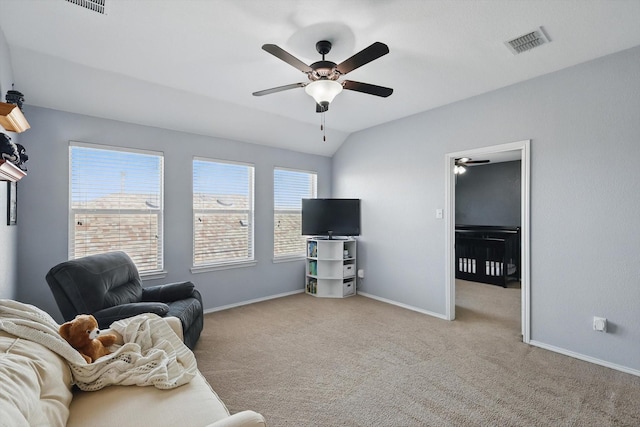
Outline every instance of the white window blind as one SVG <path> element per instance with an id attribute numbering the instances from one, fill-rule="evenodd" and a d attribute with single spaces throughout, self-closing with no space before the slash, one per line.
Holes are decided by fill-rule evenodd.
<path id="1" fill-rule="evenodd" d="M 126 252 L 132 259 L 141 273 L 157 272 L 163 270 L 163 153 L 125 149 L 72 142 L 70 146 L 70 231 L 69 258 L 73 259 L 104 252 L 119 250 Z"/>
<path id="2" fill-rule="evenodd" d="M 193 263 L 194 267 L 237 263 L 254 260 L 253 224 L 254 220 L 254 167 L 250 165 L 197 158 L 193 160 L 193 201 L 194 223 Z"/>
<path id="3" fill-rule="evenodd" d="M 274 258 L 305 256 L 305 239 L 301 234 L 301 199 L 306 198 L 315 198 L 317 194 L 317 173 L 278 168 L 274 168 Z"/>

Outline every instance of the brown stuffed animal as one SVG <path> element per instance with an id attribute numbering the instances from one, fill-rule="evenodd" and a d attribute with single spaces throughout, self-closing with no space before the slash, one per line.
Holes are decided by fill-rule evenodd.
<path id="1" fill-rule="evenodd" d="M 106 348 L 114 344 L 118 338 L 112 334 L 99 335 L 100 333 L 96 319 L 91 315 L 77 315 L 74 320 L 65 323 L 60 326 L 59 331 L 60 335 L 74 348 L 79 351 L 86 361 L 90 363 L 103 356 L 110 354 L 110 351 Z"/>

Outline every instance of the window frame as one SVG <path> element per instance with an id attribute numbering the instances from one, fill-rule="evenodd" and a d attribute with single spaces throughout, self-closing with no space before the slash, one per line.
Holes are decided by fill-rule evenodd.
<path id="1" fill-rule="evenodd" d="M 190 269 L 191 273 L 196 273 L 236 268 L 255 266 L 257 263 L 255 255 L 255 173 L 255 165 L 251 163 L 215 158 L 197 156 L 193 156 L 192 161 L 192 168 L 191 181 L 192 189 L 191 193 L 192 207 L 192 265 Z M 195 202 L 195 170 L 194 166 L 196 161 L 230 165 L 246 166 L 250 172 L 249 194 L 250 209 L 246 210 L 249 215 L 249 220 L 250 232 L 248 236 L 249 244 L 247 249 L 251 256 L 246 259 L 238 260 L 225 260 L 200 264 L 195 264 L 196 252 L 196 214 L 201 211 L 203 213 L 208 211 L 205 209 L 196 209 Z M 230 212 L 239 212 L 236 210 L 230 210 Z M 222 210 L 216 210 L 217 213 Z"/>
<path id="2" fill-rule="evenodd" d="M 166 276 L 164 255 L 165 250 L 164 241 L 164 221 L 165 217 L 164 206 L 164 153 L 159 151 L 92 143 L 77 141 L 69 141 L 68 159 L 69 163 L 68 190 L 68 241 L 67 256 L 69 260 L 79 258 L 76 254 L 76 214 L 107 214 L 117 212 L 117 216 L 121 214 L 143 213 L 147 214 L 152 213 L 157 216 L 157 233 L 156 246 L 158 253 L 156 258 L 158 268 L 147 270 L 137 266 L 140 277 L 148 279 L 162 278 Z M 85 208 L 73 209 L 73 169 L 72 152 L 73 148 L 82 148 L 134 154 L 139 154 L 158 157 L 160 164 L 159 185 L 159 207 L 154 209 L 150 208 L 142 210 L 138 209 L 110 209 L 106 208 L 94 209 Z"/>
<path id="3" fill-rule="evenodd" d="M 314 177 L 314 184 L 312 190 L 313 194 L 311 196 L 303 198 L 314 198 L 318 197 L 318 171 L 299 169 L 276 166 L 273 169 L 272 177 L 273 181 L 272 213 L 273 211 L 272 232 L 273 241 L 272 250 L 272 257 L 273 263 L 296 261 L 306 258 L 306 245 L 303 245 L 300 252 L 295 254 L 294 253 L 290 253 L 283 255 L 276 255 L 276 212 L 278 211 L 276 208 L 276 194 L 275 181 L 276 171 L 302 173 L 310 175 Z M 299 213 L 302 213 L 300 205 Z M 301 234 L 301 240 L 303 237 Z"/>

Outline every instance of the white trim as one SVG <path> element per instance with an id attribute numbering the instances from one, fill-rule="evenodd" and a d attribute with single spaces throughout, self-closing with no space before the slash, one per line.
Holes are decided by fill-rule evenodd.
<path id="1" fill-rule="evenodd" d="M 606 361 L 588 356 L 558 347 L 533 340 L 530 340 L 529 344 L 540 348 L 571 357 L 588 362 L 626 373 L 640 377 L 640 370 L 639 370 L 616 364 Z"/>
<path id="2" fill-rule="evenodd" d="M 379 301 L 393 305 L 416 312 L 434 317 L 445 320 L 448 320 L 445 315 L 421 309 L 416 307 L 401 303 L 395 301 L 380 297 L 370 294 L 359 291 L 357 291 L 357 295 L 359 295 Z"/>
<path id="3" fill-rule="evenodd" d="M 462 157 L 476 157 L 494 153 L 521 150 L 521 272 L 521 293 L 522 297 L 521 322 L 523 342 L 530 343 L 531 322 L 530 273 L 530 175 L 531 171 L 530 162 L 530 139 L 515 142 L 451 153 L 446 154 L 445 179 L 445 201 L 448 212 L 446 216 L 446 236 L 445 248 L 446 252 L 445 291 L 446 304 L 444 317 L 448 320 L 455 320 L 455 267 L 454 263 L 455 255 L 454 243 L 455 235 L 455 197 L 451 197 L 455 190 L 455 185 L 453 169 L 455 159 Z"/>
<path id="4" fill-rule="evenodd" d="M 198 266 L 192 266 L 190 269 L 191 273 L 199 273 L 230 269 L 238 268 L 251 267 L 257 265 L 257 260 L 245 260 L 247 261 L 231 262 L 217 264 L 213 264 Z"/>
<path id="5" fill-rule="evenodd" d="M 531 235 L 530 212 L 530 199 L 531 171 L 530 140 L 526 140 L 522 149 L 521 168 L 521 212 L 522 217 L 521 238 L 521 278 L 522 290 L 521 299 L 522 317 L 521 321 L 523 342 L 530 343 L 531 339 L 531 281 L 530 268 L 531 252 L 530 239 Z"/>
<path id="6" fill-rule="evenodd" d="M 274 171 L 277 170 L 291 171 L 292 172 L 305 173 L 318 175 L 318 172 L 314 170 L 297 169 L 293 168 L 274 166 Z"/>
<path id="7" fill-rule="evenodd" d="M 168 273 L 165 269 L 161 271 L 153 271 L 144 273 L 142 272 L 139 273 L 140 277 L 143 281 L 148 280 L 161 279 L 166 277 Z"/>
<path id="8" fill-rule="evenodd" d="M 251 304 L 269 300 L 288 296 L 296 294 L 303 293 L 304 289 L 293 291 L 264 297 L 245 301 L 228 305 L 203 310 L 204 314 L 216 312 Z"/>
<path id="9" fill-rule="evenodd" d="M 304 255 L 291 255 L 287 256 L 274 257 L 271 261 L 275 264 L 278 263 L 293 262 L 298 261 L 302 261 L 307 257 Z"/>
<path id="10" fill-rule="evenodd" d="M 113 151 L 120 151 L 129 153 L 151 155 L 160 156 L 164 157 L 164 152 L 160 151 L 149 150 L 143 149 L 139 149 L 128 147 L 117 146 L 86 142 L 69 140 L 69 146 L 81 147 L 86 148 Z"/>
<path id="11" fill-rule="evenodd" d="M 446 161 L 445 170 L 445 230 L 445 264 L 446 268 L 445 277 L 445 319 L 450 321 L 455 320 L 455 282 L 455 268 L 453 260 L 455 259 L 455 251 L 453 242 L 455 241 L 455 197 L 453 197 L 455 185 L 455 175 L 453 171 L 455 157 L 449 155 L 444 157 Z"/>
<path id="12" fill-rule="evenodd" d="M 231 165 L 247 166 L 255 168 L 255 164 L 254 163 L 229 160 L 210 157 L 192 156 L 192 168 L 193 166 L 193 161 L 209 162 L 216 163 L 233 164 Z"/>

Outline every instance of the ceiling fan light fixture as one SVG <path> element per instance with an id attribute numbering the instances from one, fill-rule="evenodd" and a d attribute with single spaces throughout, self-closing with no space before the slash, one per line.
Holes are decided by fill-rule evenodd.
<path id="1" fill-rule="evenodd" d="M 458 175 L 462 174 L 466 172 L 466 168 L 463 166 L 455 165 L 454 168 L 454 174 L 458 174 Z"/>
<path id="2" fill-rule="evenodd" d="M 343 89 L 342 85 L 335 80 L 321 79 L 312 82 L 305 86 L 305 92 L 312 97 L 313 97 L 317 104 L 318 104 L 325 108 L 332 102 L 336 95 L 340 93 Z"/>

